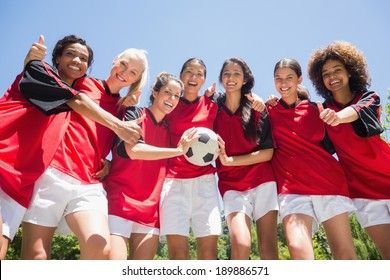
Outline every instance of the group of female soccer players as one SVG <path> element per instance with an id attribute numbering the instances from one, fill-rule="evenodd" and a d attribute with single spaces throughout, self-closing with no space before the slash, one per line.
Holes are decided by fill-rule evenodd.
<path id="1" fill-rule="evenodd" d="M 145 50 L 127 49 L 115 57 L 109 76 L 102 81 L 85 75 L 93 60 L 93 51 L 81 37 L 70 35 L 57 42 L 52 57 L 54 68 L 43 62 L 46 54 L 43 38 L 33 44 L 25 60 L 25 68 L 0 100 L 0 189 L 0 201 L 2 225 L 1 258 L 5 258 L 8 246 L 19 226 L 23 226 L 22 259 L 50 259 L 51 241 L 56 230 L 60 233 L 72 231 L 80 242 L 80 259 L 154 259 L 161 235 L 167 239 L 169 259 L 189 259 L 189 235 L 191 230 L 197 240 L 197 259 L 217 259 L 217 237 L 222 234 L 220 194 L 231 240 L 231 259 L 249 259 L 252 221 L 256 224 L 259 252 L 261 259 L 278 259 L 277 232 L 278 218 L 282 222 L 291 259 L 314 259 L 312 236 L 319 223 L 323 224 L 334 259 L 357 259 L 347 217 L 354 212 L 384 259 L 390 259 L 390 146 L 381 139 L 380 102 L 378 94 L 368 90 L 370 83 L 365 57 L 356 47 L 346 42 L 335 42 L 314 52 L 309 60 L 308 74 L 318 94 L 324 98 L 324 102 L 312 103 L 307 89 L 302 86 L 302 70 L 297 60 L 285 58 L 277 62 L 274 69 L 274 85 L 280 97 L 269 97 L 265 105 L 252 91 L 255 80 L 248 64 L 239 57 L 228 58 L 221 67 L 218 79 L 225 92 L 215 93 L 215 84 L 200 94 L 206 78 L 206 66 L 200 58 L 189 58 L 183 65 L 178 77 L 162 71 L 152 85 L 149 107 L 135 106 L 146 81 L 149 69 Z M 196 126 L 212 129 L 218 134 L 219 156 L 215 165 L 197 166 L 187 162 L 183 156 L 196 138 Z M 126 96 L 120 97 L 119 92 L 123 87 L 130 87 Z M 111 163 L 105 159 L 110 152 L 112 156 Z"/>

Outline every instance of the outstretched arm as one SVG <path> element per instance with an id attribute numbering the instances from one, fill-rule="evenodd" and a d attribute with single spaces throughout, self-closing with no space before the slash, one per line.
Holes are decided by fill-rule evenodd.
<path id="1" fill-rule="evenodd" d="M 68 101 L 68 105 L 75 111 L 83 116 L 92 120 L 110 129 L 116 133 L 120 138 L 131 145 L 134 145 L 142 135 L 142 130 L 138 125 L 144 120 L 145 116 L 133 121 L 122 121 L 100 107 L 93 101 L 89 97 L 82 93 L 81 93 Z"/>
<path id="2" fill-rule="evenodd" d="M 185 131 L 182 136 L 176 148 L 168 148 L 152 146 L 145 143 L 138 143 L 132 146 L 126 143 L 125 148 L 127 154 L 131 159 L 154 160 L 170 158 L 183 155 L 187 152 L 190 146 L 195 140 L 200 137 L 195 135 L 196 131 L 196 128 L 192 128 Z"/>
<path id="3" fill-rule="evenodd" d="M 325 110 L 321 102 L 317 102 L 317 105 L 319 109 L 320 113 L 320 118 L 327 124 L 332 126 L 336 126 L 342 123 L 350 123 L 358 119 L 359 117 L 357 112 L 353 108 L 349 106 L 345 108 L 338 112 L 335 112 L 334 110 L 327 108 Z"/>

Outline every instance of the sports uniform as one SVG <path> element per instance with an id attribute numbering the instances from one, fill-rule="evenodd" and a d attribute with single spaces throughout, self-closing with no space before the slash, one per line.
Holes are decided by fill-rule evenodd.
<path id="1" fill-rule="evenodd" d="M 278 203 L 275 178 L 272 167 L 270 162 L 265 162 L 242 166 L 223 166 L 218 159 L 216 163 L 218 175 L 218 186 L 224 202 L 226 216 L 233 212 L 242 211 L 257 220 L 263 215 L 272 210 L 278 210 Z M 248 141 L 245 137 L 241 122 L 242 112 L 241 107 L 234 113 L 229 110 L 223 103 L 217 117 L 215 123 L 215 131 L 224 140 L 226 153 L 230 156 L 245 154 L 259 150 L 265 149 L 274 148 L 274 145 L 267 113 L 261 113 L 251 110 L 255 117 L 253 121 L 258 124 L 260 117 L 264 123 L 260 143 L 256 145 L 255 141 Z M 254 211 L 237 210 L 244 208 L 241 201 L 237 199 L 237 195 L 245 195 L 248 191 L 260 188 L 264 186 L 269 186 L 269 196 L 267 198 L 255 197 L 251 203 L 256 210 L 256 203 L 262 204 L 266 201 L 267 208 L 261 211 L 261 215 L 257 213 L 251 213 Z M 238 192 L 239 194 L 231 196 L 231 192 Z M 232 204 L 240 204 L 239 206 L 231 205 Z"/>
<path id="2" fill-rule="evenodd" d="M 72 111 L 68 127 L 48 168 L 35 185 L 32 201 L 22 221 L 50 227 L 56 227 L 63 216 L 80 210 L 92 210 L 101 212 L 107 216 L 107 202 L 103 185 L 91 175 L 101 169 L 101 159 L 107 156 L 113 143 L 115 135 L 111 130 Z M 104 81 L 97 80 L 93 78 L 86 77 L 77 81 L 74 86 L 76 90 L 87 95 L 102 108 L 113 115 L 120 116 L 117 106 L 118 101 L 120 97 L 118 93 L 112 94 Z"/>
<path id="3" fill-rule="evenodd" d="M 281 98 L 276 106 L 268 106 L 274 139 L 277 147 L 273 155 L 272 164 L 275 174 L 277 180 L 282 220 L 287 214 L 298 213 L 310 215 L 318 221 L 316 222 L 322 222 L 336 215 L 355 210 L 349 198 L 348 188 L 343 170 L 337 160 L 328 152 L 324 148 L 325 146 L 323 142 L 326 134 L 325 127 L 322 121 L 319 117 L 319 110 L 314 104 L 306 100 L 299 100 L 290 108 Z M 300 208 L 298 203 L 295 207 L 291 207 L 293 199 L 300 199 L 299 196 L 313 196 L 313 199 L 305 202 L 312 206 L 307 209 Z M 317 205 L 315 205 L 314 196 L 337 196 L 338 199 L 326 199 L 326 205 L 320 205 L 317 213 Z"/>
<path id="4" fill-rule="evenodd" d="M 377 93 L 372 91 L 356 94 L 354 98 L 350 103 L 343 106 L 331 98 L 324 102 L 324 106 L 337 112 L 350 105 L 358 113 L 359 119 L 351 123 L 340 124 L 336 126 L 327 126 L 328 133 L 347 178 L 350 195 L 358 208 L 357 217 L 363 227 L 385 223 L 390 223 L 390 146 L 379 136 L 383 131 L 379 118 L 380 99 Z M 371 200 L 378 200 L 374 203 L 380 203 L 385 206 L 383 210 L 387 213 L 385 218 L 380 218 L 378 212 L 376 217 L 368 217 L 370 209 L 366 204 Z"/>
<path id="5" fill-rule="evenodd" d="M 35 182 L 48 167 L 64 135 L 70 120 L 70 107 L 65 103 L 79 93 L 63 83 L 57 73 L 52 67 L 41 61 L 31 61 L 25 67 L 23 72 L 17 76 L 14 82 L 0 100 L 0 114 L 1 118 L 0 127 L 0 186 L 2 190 L 2 196 L 3 234 L 12 240 L 19 226 L 25 211 L 29 205 Z M 3 200 L 8 200 L 12 206 L 4 207 Z"/>
<path id="6" fill-rule="evenodd" d="M 186 160 L 184 156 L 180 156 L 168 160 L 167 176 L 165 180 L 161 197 L 160 211 L 161 235 L 176 234 L 188 236 L 191 221 L 195 237 L 200 237 L 210 235 L 219 235 L 221 232 L 221 222 L 219 200 L 215 175 L 216 169 L 212 165 L 202 166 L 197 166 L 190 163 Z M 204 127 L 212 129 L 217 114 L 218 108 L 217 104 L 208 97 L 202 96 L 191 102 L 182 97 L 176 108 L 167 117 L 167 121 L 169 126 L 170 140 L 170 146 L 175 148 L 184 131 L 192 127 Z"/>
<path id="7" fill-rule="evenodd" d="M 161 192 L 166 173 L 167 159 L 153 160 L 132 160 L 127 154 L 124 147 L 124 142 L 120 141 L 118 145 L 113 149 L 112 167 L 106 180 L 107 184 L 106 188 L 107 192 L 109 220 L 111 234 L 117 234 L 129 239 L 131 232 L 137 232 L 130 229 L 117 228 L 115 221 L 117 217 L 154 229 L 154 233 L 158 234 L 159 224 L 159 205 Z M 126 112 L 125 117 L 126 120 L 135 120 L 144 114 L 147 116 L 140 125 L 143 132 L 143 138 L 137 142 L 159 147 L 169 147 L 169 136 L 167 126 L 164 120 L 158 124 L 151 111 L 146 108 L 129 107 Z"/>

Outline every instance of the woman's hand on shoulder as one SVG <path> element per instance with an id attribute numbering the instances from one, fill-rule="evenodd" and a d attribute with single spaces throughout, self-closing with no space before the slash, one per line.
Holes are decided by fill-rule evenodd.
<path id="1" fill-rule="evenodd" d="M 204 95 L 208 97 L 210 97 L 214 94 L 216 93 L 216 83 L 215 81 L 212 85 L 212 86 L 209 87 L 205 90 Z"/>
<path id="2" fill-rule="evenodd" d="M 265 108 L 265 103 L 264 105 L 263 99 L 256 94 L 254 93 L 249 93 L 251 94 L 246 94 L 246 96 L 251 103 L 252 101 L 252 109 L 258 112 L 262 112 Z"/>
<path id="3" fill-rule="evenodd" d="M 267 98 L 266 105 L 272 106 L 276 106 L 278 102 L 278 98 L 274 95 L 271 95 Z"/>

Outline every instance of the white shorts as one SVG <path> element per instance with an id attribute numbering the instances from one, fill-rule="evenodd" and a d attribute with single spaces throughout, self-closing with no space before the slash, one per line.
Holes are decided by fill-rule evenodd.
<path id="1" fill-rule="evenodd" d="M 150 227 L 131 221 L 118 216 L 112 215 L 108 215 L 108 220 L 110 232 L 110 234 L 117 235 L 127 238 L 130 238 L 131 234 L 131 233 L 150 234 L 159 236 L 159 229 L 157 228 Z"/>
<path id="2" fill-rule="evenodd" d="M 390 224 L 390 200 L 383 200 L 361 199 L 352 199 L 353 202 L 357 209 L 356 216 L 361 226 L 364 228 L 371 226 L 382 224 Z"/>
<path id="3" fill-rule="evenodd" d="M 71 213 L 82 211 L 97 211 L 107 216 L 107 202 L 106 193 L 101 183 L 95 184 L 84 184 L 78 180 L 54 168 L 49 167 L 39 178 L 34 185 L 34 191 L 31 203 L 22 221 L 34 224 L 49 227 L 57 227 L 63 217 Z"/>
<path id="4" fill-rule="evenodd" d="M 229 214 L 237 212 L 245 214 L 255 221 L 262 217 L 270 211 L 274 210 L 279 211 L 277 189 L 276 182 L 267 182 L 260 185 L 255 188 L 243 192 L 231 190 L 226 192 L 223 197 L 223 199 L 225 216 L 226 218 Z"/>
<path id="5" fill-rule="evenodd" d="M 318 224 L 323 222 L 337 215 L 344 213 L 352 214 L 356 209 L 351 199 L 347 197 L 343 196 L 327 195 L 303 195 L 288 194 L 284 195 L 279 195 L 280 212 L 281 220 L 283 220 L 287 215 L 294 214 L 304 214 L 310 216 L 314 219 L 312 233 L 316 232 L 318 229 Z"/>
<path id="6" fill-rule="evenodd" d="M 166 178 L 164 184 L 161 196 L 160 205 L 160 235 L 178 235 L 189 236 L 189 231 L 191 227 L 195 237 L 203 237 L 213 235 L 220 235 L 222 231 L 221 224 L 220 196 L 217 187 L 215 174 L 211 174 L 189 179 L 178 179 Z"/>
<path id="7" fill-rule="evenodd" d="M 9 196 L 0 188 L 0 206 L 2 218 L 2 235 L 5 236 L 12 241 L 22 221 L 24 215 L 27 209 L 18 203 L 13 199 Z"/>

